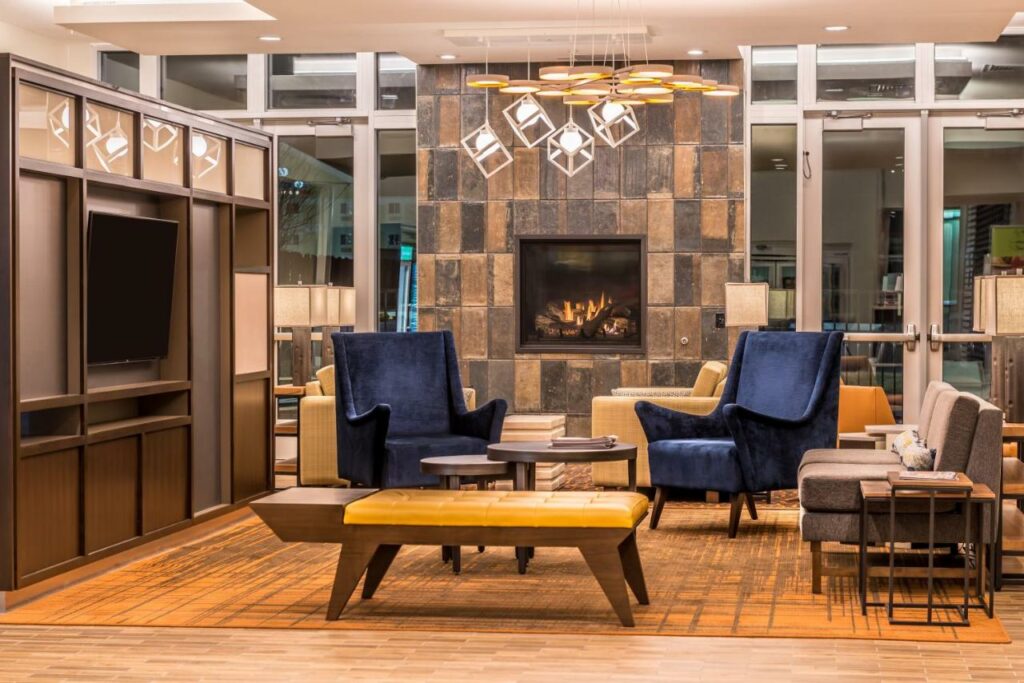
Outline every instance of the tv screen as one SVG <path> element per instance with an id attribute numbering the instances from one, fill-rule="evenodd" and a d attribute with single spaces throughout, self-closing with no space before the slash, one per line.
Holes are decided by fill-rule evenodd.
<path id="1" fill-rule="evenodd" d="M 105 364 L 158 359 L 167 356 L 178 234 L 178 222 L 95 212 L 90 212 L 88 237 L 87 290 L 87 359 L 89 364 Z"/>

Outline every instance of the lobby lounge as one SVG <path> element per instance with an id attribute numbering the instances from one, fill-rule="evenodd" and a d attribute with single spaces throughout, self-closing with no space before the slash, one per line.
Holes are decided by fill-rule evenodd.
<path id="1" fill-rule="evenodd" d="M 0 680 L 785 680 L 1017 680 L 1024 666 L 1024 118 L 1024 9 L 1007 0 L 881 3 L 653 1 L 490 4 L 115 0 L 107 3 L 0 0 L 0 524 Z"/>

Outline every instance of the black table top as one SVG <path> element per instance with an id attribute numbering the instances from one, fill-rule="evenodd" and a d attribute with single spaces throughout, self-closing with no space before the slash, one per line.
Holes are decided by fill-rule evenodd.
<path id="1" fill-rule="evenodd" d="M 457 476 L 494 476 L 507 474 L 509 470 L 509 462 L 495 461 L 482 454 L 476 455 L 464 455 L 429 457 L 421 460 L 421 471 L 426 474 Z"/>

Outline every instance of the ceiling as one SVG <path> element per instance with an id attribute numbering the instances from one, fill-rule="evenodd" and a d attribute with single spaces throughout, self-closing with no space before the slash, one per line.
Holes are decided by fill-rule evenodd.
<path id="1" fill-rule="evenodd" d="M 736 58 L 737 46 L 750 44 L 966 42 L 992 40 L 1012 23 L 1020 0 L 709 0 L 578 0 L 517 0 L 508 3 L 483 0 L 215 0 L 107 0 L 99 4 L 85 0 L 0 0 L 2 20 L 49 35 L 71 29 L 95 42 L 105 42 L 146 54 L 216 54 L 223 53 L 396 51 L 419 63 L 438 63 L 440 54 L 453 53 L 463 62 L 483 61 L 485 50 L 479 36 L 489 41 L 491 61 L 524 61 L 528 49 L 535 61 L 565 59 L 577 21 L 584 33 L 596 32 L 598 37 L 581 39 L 577 51 L 590 53 L 592 42 L 603 55 L 609 26 L 621 7 L 628 7 L 633 31 L 648 34 L 647 56 L 652 59 L 684 59 L 688 50 L 703 49 L 709 58 Z M 825 25 L 850 25 L 850 30 L 840 33 L 824 32 Z M 261 42 L 260 35 L 280 35 L 280 43 Z"/>

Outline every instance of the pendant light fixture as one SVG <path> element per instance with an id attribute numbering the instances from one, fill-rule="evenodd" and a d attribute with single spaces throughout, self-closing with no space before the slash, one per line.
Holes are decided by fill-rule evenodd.
<path id="1" fill-rule="evenodd" d="M 595 138 L 573 121 L 572 108 L 571 108 L 568 122 L 548 138 L 547 144 L 548 160 L 569 177 L 573 177 L 584 168 L 594 161 Z"/>
<path id="2" fill-rule="evenodd" d="M 632 106 L 614 99 L 606 99 L 588 108 L 588 116 L 596 135 L 612 148 L 616 148 L 639 131 L 639 124 Z"/>
<path id="3" fill-rule="evenodd" d="M 503 110 L 503 115 L 514 133 L 527 148 L 532 148 L 545 140 L 555 129 L 555 125 L 541 103 L 531 94 L 538 91 L 536 90 L 528 92 Z M 530 54 L 528 51 L 527 68 L 527 78 L 531 72 Z M 510 92 L 507 88 L 500 92 Z"/>
<path id="4" fill-rule="evenodd" d="M 484 123 L 461 140 L 462 145 L 485 178 L 490 178 L 513 161 L 512 155 L 502 142 L 490 124 L 489 109 L 490 93 L 484 92 L 485 110 Z M 469 76 L 465 82 L 472 87 L 491 88 L 500 86 L 474 85 L 472 79 L 475 77 Z M 485 50 L 485 65 L 484 72 L 488 71 L 489 61 L 489 44 Z M 502 88 L 509 85 L 509 80 L 506 75 Z M 489 80 L 493 80 L 493 74 L 482 74 L 478 76 L 487 76 Z M 481 79 L 477 77 L 475 82 L 480 83 Z"/>

